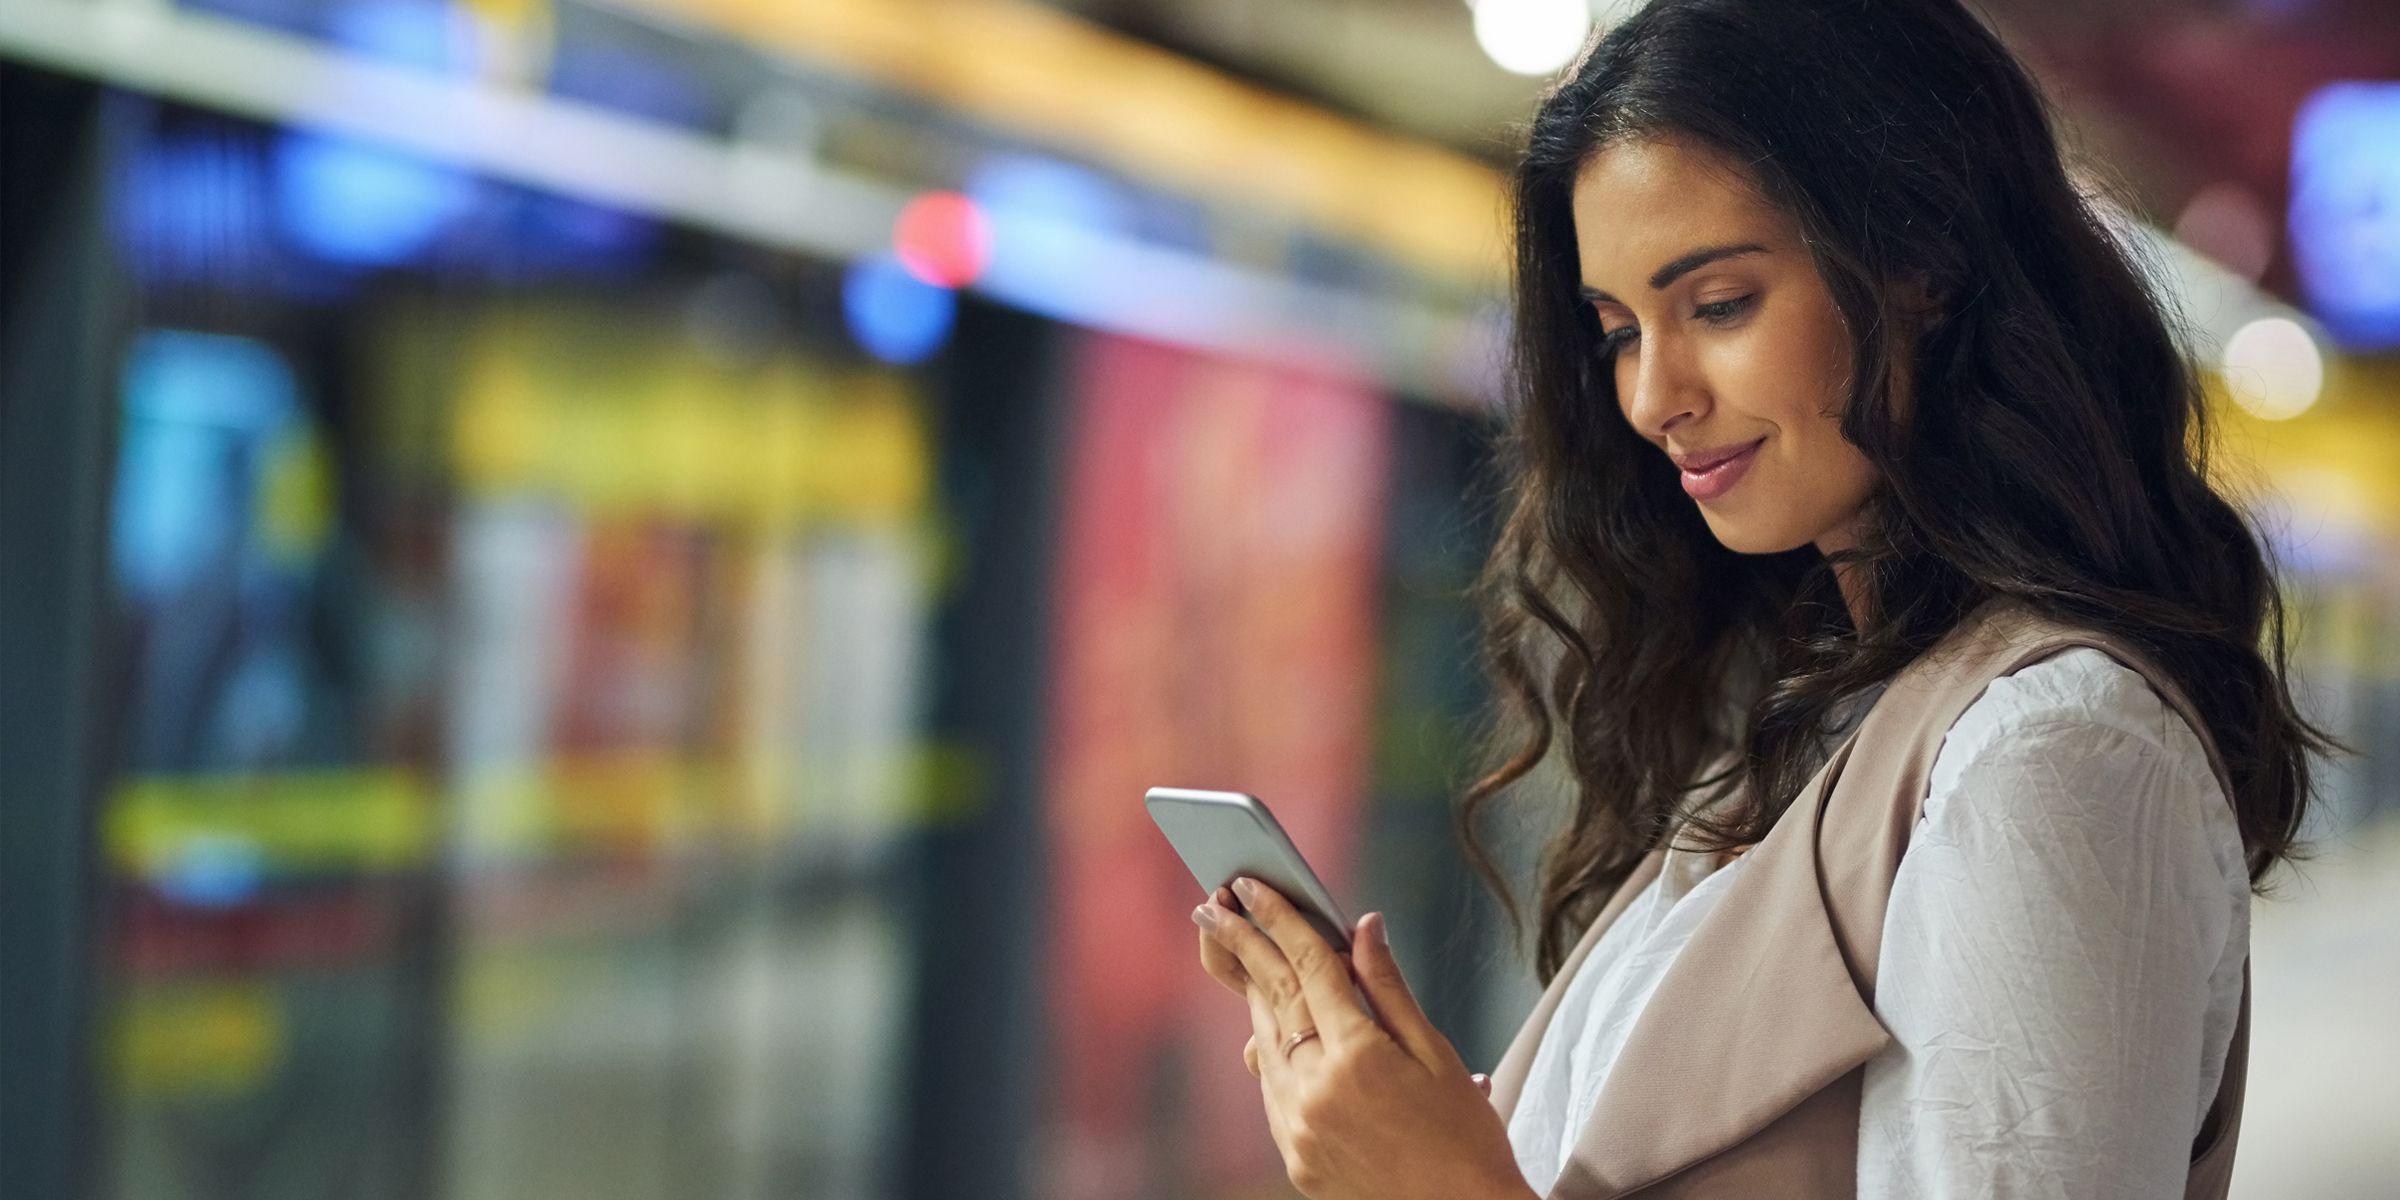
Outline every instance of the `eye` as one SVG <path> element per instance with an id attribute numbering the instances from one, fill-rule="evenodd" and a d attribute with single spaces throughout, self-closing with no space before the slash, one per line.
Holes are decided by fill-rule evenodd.
<path id="1" fill-rule="evenodd" d="M 1605 360 L 1614 360 L 1626 345 L 1634 339 L 1638 329 L 1632 325 L 1626 325 L 1615 330 L 1604 333 L 1599 346 L 1599 354 Z"/>
<path id="2" fill-rule="evenodd" d="M 1748 310 L 1756 300 L 1756 295 L 1752 294 L 1696 306 L 1694 313 L 1695 318 L 1719 324 L 1726 323 L 1738 317 Z"/>

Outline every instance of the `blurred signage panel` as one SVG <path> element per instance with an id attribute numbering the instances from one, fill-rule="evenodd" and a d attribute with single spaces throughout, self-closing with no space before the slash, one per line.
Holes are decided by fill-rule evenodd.
<path id="1" fill-rule="evenodd" d="M 557 1194 L 596 1198 L 878 1194 L 900 1131 L 910 925 L 889 864 L 918 820 L 922 636 L 933 595 L 927 543 L 933 448 L 913 382 L 880 369 L 838 367 L 779 346 L 728 344 L 622 304 L 530 299 L 467 309 L 417 308 L 392 324 L 384 350 L 397 469 L 447 481 L 453 651 L 447 701 L 458 920 L 447 1116 L 454 1138 L 446 1194 L 466 1198 Z"/>
<path id="2" fill-rule="evenodd" d="M 884 1195 L 907 1130 L 903 1077 L 918 928 L 907 858 L 935 751 L 921 731 L 935 575 L 935 447 L 918 376 L 845 349 L 833 266 L 727 252 L 703 236 L 371 148 L 122 98 L 105 231 L 134 291 L 115 363 L 119 407 L 105 555 L 113 582 L 104 686 L 110 762 L 97 807 L 104 1009 L 93 1020 L 98 1193 L 135 1200 L 411 1200 L 562 1196 L 601 1200 Z M 458 51 L 433 5 L 260 4 L 247 16 L 321 35 L 335 25 L 430 70 Z M 676 90 L 643 83 L 663 113 Z"/>

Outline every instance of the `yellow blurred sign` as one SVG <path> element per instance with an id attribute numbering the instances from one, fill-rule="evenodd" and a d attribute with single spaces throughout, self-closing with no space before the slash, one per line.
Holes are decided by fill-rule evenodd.
<path id="1" fill-rule="evenodd" d="M 414 867 L 430 859 L 434 842 L 431 796 L 415 774 L 399 769 L 360 769 L 251 774 L 135 776 L 122 783 L 108 808 L 103 833 L 110 862 L 120 870 L 150 878 L 168 873 L 196 847 L 237 841 L 256 854 L 261 866 L 271 871 L 379 871 Z"/>
<path id="2" fill-rule="evenodd" d="M 833 374 L 786 354 L 740 369 L 716 363 L 684 340 L 563 308 L 544 308 L 482 321 L 464 337 L 449 452 L 466 490 L 484 497 L 529 493 L 553 496 L 584 513 L 659 512 L 687 519 L 781 530 L 810 522 L 891 524 L 915 521 L 926 507 L 931 485 L 931 446 L 919 403 L 906 379 L 880 369 Z"/>
<path id="3" fill-rule="evenodd" d="M 211 981 L 198 983 L 146 984 L 133 988 L 118 1006 L 107 1044 L 123 1097 L 131 1099 L 237 1095 L 256 1090 L 282 1062 L 286 1051 L 285 1018 L 271 987 L 260 981 Z"/>

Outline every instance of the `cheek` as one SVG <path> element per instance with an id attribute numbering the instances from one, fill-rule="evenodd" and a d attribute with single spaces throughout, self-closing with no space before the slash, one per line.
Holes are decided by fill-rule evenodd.
<path id="1" fill-rule="evenodd" d="M 1806 436 L 1811 427 L 1836 421 L 1846 393 L 1848 341 L 1837 321 L 1828 329 L 1823 315 L 1794 303 L 1760 312 L 1758 319 L 1741 328 L 1708 338 L 1703 359 L 1708 389 L 1717 402 L 1745 424 L 1765 423 L 1794 436 Z"/>
<path id="2" fill-rule="evenodd" d="M 1784 446 L 1782 486 L 1796 490 L 1786 494 L 1813 518 L 1825 515 L 1812 510 L 1853 507 L 1871 488 L 1876 473 L 1861 451 L 1842 435 L 1840 421 L 1849 399 L 1851 348 L 1847 332 L 1834 311 L 1790 314 L 1795 318 L 1761 331 L 1761 339 L 1748 360 L 1754 364 L 1781 364 L 1781 369 L 1764 370 L 1751 378 L 1763 410 L 1753 415 L 1775 423 Z"/>
<path id="3" fill-rule="evenodd" d="M 1762 347 L 1757 361 L 1783 364 L 1764 381 L 1776 398 L 1776 418 L 1788 427 L 1836 427 L 1848 398 L 1850 346 L 1845 330 L 1836 322 L 1804 319 L 1791 321 L 1769 333 L 1774 345 Z"/>

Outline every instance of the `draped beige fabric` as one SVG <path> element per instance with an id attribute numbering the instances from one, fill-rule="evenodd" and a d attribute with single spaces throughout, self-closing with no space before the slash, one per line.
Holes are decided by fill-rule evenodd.
<path id="1" fill-rule="evenodd" d="M 1894 679 L 1764 840 L 1746 852 L 1752 860 L 1669 968 L 1629 1036 L 1548 1200 L 1853 1196 L 1863 1065 L 1892 1040 L 1872 1010 L 1884 915 L 1898 865 L 1929 789 L 1931 769 L 1948 728 L 1993 680 L 2071 647 L 2093 646 L 2138 672 L 2197 732 L 2221 787 L 2228 778 L 2206 726 L 2181 690 L 2139 652 L 2108 634 L 2058 623 L 2012 601 L 1992 601 Z M 1653 849 L 1594 919 L 1492 1072 L 1491 1101 L 1505 1121 L 1512 1112 L 1539 1044 L 1572 977 L 1606 929 L 1660 870 L 1664 849 Z M 2184 1195 L 2222 1200 L 2228 1189 L 2244 1091 L 2250 1008 L 2249 966 L 2245 961 L 2242 1001 L 2219 1088 L 2194 1147 Z"/>

